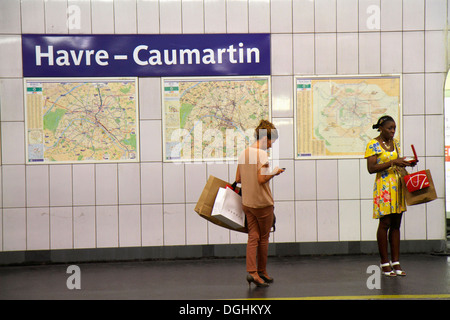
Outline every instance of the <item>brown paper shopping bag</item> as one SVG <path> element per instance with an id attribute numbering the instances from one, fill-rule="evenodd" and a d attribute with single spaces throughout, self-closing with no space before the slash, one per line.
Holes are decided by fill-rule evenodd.
<path id="1" fill-rule="evenodd" d="M 409 192 L 404 183 L 403 186 L 403 191 L 405 194 L 406 203 L 408 206 L 420 204 L 432 201 L 433 200 L 437 199 L 437 196 L 434 184 L 431 175 L 430 170 L 425 170 L 429 183 L 429 187 L 412 192 Z"/>
<path id="2" fill-rule="evenodd" d="M 219 188 L 226 188 L 227 185 L 232 185 L 224 181 L 211 175 L 210 175 L 204 188 L 201 194 L 194 210 L 196 212 L 202 217 L 211 222 L 222 227 L 232 230 L 247 233 L 247 227 L 239 228 L 234 228 L 226 224 L 215 217 L 211 216 L 213 209 L 215 201 Z"/>

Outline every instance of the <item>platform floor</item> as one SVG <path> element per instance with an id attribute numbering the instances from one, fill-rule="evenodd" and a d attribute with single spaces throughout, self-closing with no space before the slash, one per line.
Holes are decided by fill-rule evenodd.
<path id="1" fill-rule="evenodd" d="M 61 299 L 70 300 L 74 299 L 93 300 L 97 299 L 108 300 L 127 299 L 180 300 L 241 299 L 409 299 L 450 299 L 450 257 L 427 254 L 408 254 L 401 257 L 402 266 L 407 273 L 406 277 L 387 278 L 382 275 L 379 280 L 380 288 L 369 289 L 366 281 L 375 274 L 366 272 L 369 266 L 378 264 L 378 255 L 332 256 L 270 257 L 268 263 L 268 272 L 276 280 L 267 288 L 256 288 L 253 284 L 250 289 L 246 281 L 245 262 L 244 258 L 159 261 L 92 263 L 79 264 L 81 289 L 68 290 L 66 282 L 73 273 L 67 273 L 68 265 L 10 266 L 0 267 L 0 299 L 53 300 Z"/>

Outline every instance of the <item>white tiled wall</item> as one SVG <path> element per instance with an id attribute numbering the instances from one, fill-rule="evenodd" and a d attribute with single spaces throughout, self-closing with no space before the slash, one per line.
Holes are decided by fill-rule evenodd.
<path id="1" fill-rule="evenodd" d="M 24 113 L 20 33 L 77 34 L 91 34 L 271 33 L 272 55 L 272 119 L 280 131 L 279 147 L 282 165 L 288 172 L 276 178 L 272 184 L 276 204 L 277 230 L 271 240 L 276 242 L 359 241 L 374 240 L 377 221 L 372 219 L 372 188 L 374 177 L 367 173 L 365 159 L 294 160 L 294 75 L 402 73 L 403 77 L 403 133 L 406 147 L 414 142 L 420 157 L 420 167 L 432 170 L 439 198 L 429 204 L 408 208 L 402 228 L 402 239 L 441 239 L 445 238 L 444 177 L 444 120 L 443 89 L 447 68 L 447 14 L 449 6 L 446 0 L 138 0 L 1 0 L 0 5 L 0 90 L 1 122 L 0 251 L 145 246 L 245 243 L 247 235 L 228 231 L 207 222 L 192 211 L 209 174 L 232 182 L 235 174 L 236 164 L 195 164 L 175 165 L 162 162 L 160 78 L 139 78 L 141 163 L 128 164 L 66 164 L 35 166 L 25 164 Z M 72 6 L 80 8 L 81 17 L 79 29 L 68 28 L 66 10 Z"/>

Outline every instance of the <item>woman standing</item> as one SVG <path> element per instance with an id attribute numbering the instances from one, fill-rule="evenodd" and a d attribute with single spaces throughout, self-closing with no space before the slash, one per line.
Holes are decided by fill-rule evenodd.
<path id="1" fill-rule="evenodd" d="M 387 276 L 405 276 L 406 274 L 401 268 L 399 261 L 400 241 L 400 228 L 403 211 L 406 211 L 405 199 L 400 182 L 401 177 L 398 168 L 402 168 L 415 165 L 400 157 L 400 150 L 398 141 L 394 137 L 396 129 L 396 125 L 394 119 L 389 116 L 382 116 L 374 126 L 372 127 L 380 132 L 379 136 L 371 140 L 367 145 L 365 155 L 367 159 L 367 168 L 370 174 L 376 173 L 376 177 L 373 192 L 374 201 L 373 206 L 373 219 L 379 219 L 379 224 L 377 232 L 377 239 L 382 271 Z M 388 243 L 389 241 L 391 252 L 391 262 L 389 262 L 388 253 Z"/>
<path id="2" fill-rule="evenodd" d="M 284 170 L 277 168 L 272 172 L 270 172 L 267 151 L 278 137 L 278 133 L 274 125 L 270 122 L 262 119 L 255 131 L 256 141 L 239 156 L 238 165 L 236 175 L 236 182 L 241 183 L 243 210 L 246 214 L 248 233 L 248 239 L 246 255 L 247 279 L 250 287 L 251 281 L 258 286 L 268 286 L 273 280 L 268 274 L 266 269 L 270 231 L 273 225 L 274 213 L 273 199 L 269 184 L 269 181 L 275 176 L 283 172 Z"/>

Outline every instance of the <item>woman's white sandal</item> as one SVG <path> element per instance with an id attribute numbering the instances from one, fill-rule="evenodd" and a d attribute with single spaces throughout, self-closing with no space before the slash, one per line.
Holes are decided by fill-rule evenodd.
<path id="1" fill-rule="evenodd" d="M 395 277 L 396 275 L 396 273 L 394 269 L 393 269 L 391 265 L 391 263 L 387 262 L 388 263 L 381 264 L 380 267 L 381 267 L 381 271 L 385 276 L 390 277 Z M 384 267 L 389 267 L 387 266 L 391 267 L 392 269 L 393 270 L 387 271 L 387 272 L 382 269 Z"/>
<path id="2" fill-rule="evenodd" d="M 406 272 L 402 271 L 404 270 L 398 269 L 398 270 L 393 267 L 396 265 L 400 265 L 400 262 L 399 261 L 393 262 L 391 260 L 390 264 L 393 270 L 396 274 L 396 275 L 401 276 L 406 276 Z"/>

